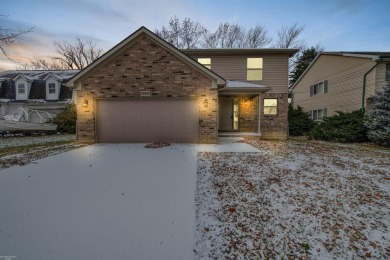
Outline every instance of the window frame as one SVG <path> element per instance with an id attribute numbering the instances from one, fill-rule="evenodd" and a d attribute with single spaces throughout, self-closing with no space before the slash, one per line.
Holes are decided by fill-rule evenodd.
<path id="1" fill-rule="evenodd" d="M 324 118 L 327 117 L 327 109 L 325 108 L 321 109 L 310 110 L 310 119 L 314 121 L 323 121 Z M 320 119 L 319 117 L 320 112 L 321 113 L 322 114 Z"/>
<path id="2" fill-rule="evenodd" d="M 328 80 L 324 80 L 324 81 L 319 82 L 310 86 L 310 97 L 323 94 L 328 93 Z"/>
<path id="3" fill-rule="evenodd" d="M 263 101 L 263 114 L 266 116 L 277 116 L 278 114 L 278 98 L 264 98 Z M 274 106 L 266 106 L 266 100 L 274 100 L 276 101 L 276 105 Z M 268 113 L 268 110 L 266 113 L 266 108 L 276 108 L 275 111 L 275 113 Z"/>
<path id="4" fill-rule="evenodd" d="M 263 76 L 264 60 L 262 57 L 249 57 L 247 58 L 246 73 L 246 77 L 247 81 L 259 81 L 263 80 Z M 249 61 L 252 59 L 260 59 L 260 67 L 249 67 Z M 254 71 L 259 71 L 260 73 L 260 77 L 255 79 L 249 78 L 249 72 L 253 72 Z"/>
<path id="5" fill-rule="evenodd" d="M 390 81 L 390 63 L 386 63 L 385 74 L 385 79 L 386 81 Z"/>
<path id="6" fill-rule="evenodd" d="M 48 94 L 56 94 L 56 83 L 48 83 Z M 54 90 L 54 92 L 51 92 L 51 90 Z"/>
<path id="7" fill-rule="evenodd" d="M 198 63 L 202 64 L 202 65 L 211 70 L 211 66 L 212 62 L 211 58 L 205 57 L 200 57 L 202 58 L 197 58 Z M 200 61 L 202 60 L 207 60 L 205 59 L 209 59 L 209 63 L 204 63 Z"/>
<path id="8" fill-rule="evenodd" d="M 17 86 L 17 94 L 20 95 L 25 95 L 26 93 L 26 84 L 22 83 L 19 83 Z M 22 89 L 23 91 L 23 92 L 21 91 Z"/>

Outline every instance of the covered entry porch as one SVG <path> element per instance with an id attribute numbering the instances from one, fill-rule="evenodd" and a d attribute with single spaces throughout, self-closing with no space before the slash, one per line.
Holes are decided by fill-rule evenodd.
<path id="1" fill-rule="evenodd" d="M 246 82 L 232 81 L 228 81 L 226 86 L 219 90 L 218 101 L 219 108 L 218 119 L 218 136 L 260 136 L 261 132 L 260 120 L 261 108 L 261 95 L 270 90 L 270 88 L 265 86 Z"/>

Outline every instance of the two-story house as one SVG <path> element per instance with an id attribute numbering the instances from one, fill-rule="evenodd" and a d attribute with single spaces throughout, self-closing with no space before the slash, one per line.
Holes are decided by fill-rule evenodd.
<path id="1" fill-rule="evenodd" d="M 301 106 L 306 111 L 310 112 L 313 120 L 321 120 L 325 117 L 334 115 L 336 111 L 350 112 L 355 110 L 362 109 L 367 110 L 376 91 L 381 91 L 385 85 L 390 83 L 390 52 L 320 52 L 310 65 L 292 87 L 293 101 L 293 107 Z"/>
<path id="2" fill-rule="evenodd" d="M 79 70 L 56 70 L 52 71 L 48 70 L 28 70 L 24 71 L 6 71 L 0 73 L 0 117 L 1 117 L 7 114 L 11 114 L 20 108 L 27 110 L 39 110 L 48 112 L 53 115 L 59 112 L 64 105 L 74 101 L 73 92 L 70 88 L 64 85 L 68 80 L 76 74 Z"/>
<path id="3" fill-rule="evenodd" d="M 158 141 L 173 142 L 185 142 L 216 143 L 219 134 L 243 133 L 260 136 L 264 138 L 287 138 L 288 59 L 298 51 L 294 49 L 207 49 L 179 50 L 144 27 L 136 31 L 72 78 L 67 84 L 77 91 L 78 109 L 78 140 L 85 142 L 154 142 Z"/>

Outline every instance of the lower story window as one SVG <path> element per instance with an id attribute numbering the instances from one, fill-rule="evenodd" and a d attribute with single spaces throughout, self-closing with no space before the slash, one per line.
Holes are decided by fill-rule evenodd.
<path id="1" fill-rule="evenodd" d="M 264 99 L 264 115 L 277 115 L 277 99 Z"/>
<path id="2" fill-rule="evenodd" d="M 318 109 L 316 110 L 312 110 L 310 111 L 311 119 L 315 121 L 318 120 L 323 120 L 327 115 L 327 109 Z"/>

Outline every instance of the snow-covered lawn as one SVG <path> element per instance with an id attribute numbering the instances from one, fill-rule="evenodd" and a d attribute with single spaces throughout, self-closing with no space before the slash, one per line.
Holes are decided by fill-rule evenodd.
<path id="1" fill-rule="evenodd" d="M 0 169 L 6 168 L 17 165 L 26 165 L 39 159 L 40 159 L 57 154 L 84 146 L 76 142 L 75 135 L 47 135 L 45 136 L 36 136 L 14 137 L 6 137 L 0 138 Z"/>
<path id="2" fill-rule="evenodd" d="M 314 259 L 353 259 L 358 257 L 384 259 L 390 257 L 390 151 L 358 145 L 346 145 L 316 142 L 294 141 L 282 142 L 272 141 L 245 140 L 260 151 L 251 153 L 219 153 L 203 152 L 198 154 L 198 167 L 196 201 L 196 258 L 262 259 L 267 258 L 287 259 L 291 258 Z"/>

